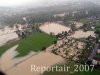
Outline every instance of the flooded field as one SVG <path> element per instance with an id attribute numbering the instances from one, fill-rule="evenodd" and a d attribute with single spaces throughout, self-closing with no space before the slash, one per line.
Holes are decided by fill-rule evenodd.
<path id="1" fill-rule="evenodd" d="M 33 51 L 31 52 L 27 55 L 23 57 L 16 58 L 15 59 L 16 55 L 20 54 L 16 51 L 16 48 L 19 46 L 17 45 L 9 49 L 1 56 L 0 61 L 0 69 L 6 73 L 8 75 L 37 75 L 41 74 L 41 71 L 32 71 L 31 73 L 31 65 L 42 66 L 48 67 L 49 65 L 49 67 L 59 63 L 63 63 L 64 61 L 64 59 L 60 56 L 50 53 L 50 52 L 48 49 L 45 53 L 44 51 L 42 52 L 33 52 Z M 49 34 L 52 32 L 56 35 L 59 33 L 62 33 L 62 31 L 67 31 L 67 33 L 70 29 L 71 28 L 55 23 L 49 23 L 51 24 L 46 23 L 40 27 L 41 30 L 46 33 Z M 19 38 L 18 37 L 16 33 L 14 33 L 14 30 L 12 30 L 10 31 L 8 27 L 8 32 L 10 33 L 7 33 L 6 28 L 5 32 L 1 30 L 0 31 L 0 46 L 4 45 L 5 44 L 9 41 L 15 39 Z M 93 31 L 89 31 L 85 32 L 81 30 L 77 31 L 75 31 L 75 33 L 69 37 L 80 38 L 86 38 L 91 35 L 92 36 L 96 37 L 95 36 L 95 33 Z M 81 26 L 83 25 L 81 23 L 77 23 L 76 25 L 78 29 Z M 84 47 L 81 45 L 83 45 L 80 41 L 78 44 L 79 49 L 80 48 Z M 71 54 L 74 54 L 75 53 L 73 50 Z M 58 40 L 59 44 L 63 42 L 61 41 L 59 42 Z M 63 55 L 63 51 L 62 53 L 59 54 Z M 54 61 L 49 61 L 52 60 Z"/>
<path id="2" fill-rule="evenodd" d="M 62 31 L 69 31 L 71 29 L 69 28 L 64 26 L 56 23 L 45 23 L 45 24 L 40 27 L 40 28 L 42 31 L 47 33 L 50 34 L 51 32 L 55 34 L 56 36 L 58 33 L 62 33 Z"/>
<path id="3" fill-rule="evenodd" d="M 8 27 L 3 28 L 5 29 L 0 30 L 0 46 L 1 46 L 7 43 L 7 42 L 18 38 L 17 34 L 14 32 L 15 30 Z"/>
<path id="4" fill-rule="evenodd" d="M 1 70 L 5 72 L 7 75 L 19 75 L 23 74 L 24 75 L 29 75 L 27 74 L 32 75 L 34 75 L 32 74 L 37 75 L 41 73 L 42 72 L 38 72 L 32 71 L 31 73 L 31 65 L 33 65 L 33 64 L 37 66 L 45 66 L 46 67 L 54 65 L 58 63 L 60 63 L 64 61 L 64 59 L 59 56 L 53 54 L 48 52 L 40 52 L 38 53 L 32 52 L 26 56 L 24 57 L 19 58 L 15 58 L 15 56 L 19 53 L 16 51 L 15 50 L 18 46 L 19 45 L 15 46 L 10 49 L 3 54 L 0 60 L 1 68 Z M 49 61 L 52 60 L 54 61 Z"/>
<path id="5" fill-rule="evenodd" d="M 91 35 L 91 36 L 95 37 L 95 35 L 94 31 L 89 31 L 85 32 L 81 30 L 77 31 L 75 31 L 75 35 L 74 33 L 71 37 L 78 38 L 86 38 Z"/>

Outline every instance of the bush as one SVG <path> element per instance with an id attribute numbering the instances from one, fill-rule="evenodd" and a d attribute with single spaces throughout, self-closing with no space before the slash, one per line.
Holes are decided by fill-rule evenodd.
<path id="1" fill-rule="evenodd" d="M 57 41 L 54 41 L 54 44 L 57 44 Z"/>
<path id="2" fill-rule="evenodd" d="M 42 51 L 46 50 L 46 47 L 42 47 Z"/>

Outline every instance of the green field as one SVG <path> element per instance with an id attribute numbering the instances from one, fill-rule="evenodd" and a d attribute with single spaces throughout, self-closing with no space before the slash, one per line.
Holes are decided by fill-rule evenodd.
<path id="1" fill-rule="evenodd" d="M 82 19 L 81 18 L 79 22 L 84 23 L 82 24 L 87 23 L 88 23 L 92 21 L 92 20 L 87 19 L 83 18 Z"/>
<path id="2" fill-rule="evenodd" d="M 99 58 L 100 58 L 100 54 L 96 54 L 96 57 Z"/>
<path id="3" fill-rule="evenodd" d="M 97 23 L 96 26 L 98 28 L 100 28 L 100 23 Z"/>
<path id="4" fill-rule="evenodd" d="M 18 44 L 19 45 L 17 49 L 15 49 L 19 52 L 19 56 L 18 54 L 19 58 L 20 56 L 24 56 L 28 54 L 29 52 L 33 51 L 37 52 L 42 50 L 43 47 L 47 47 L 53 44 L 55 40 L 56 41 L 57 40 L 56 37 L 51 36 L 47 34 L 38 32 L 33 32 L 35 33 L 31 33 L 33 34 L 27 37 L 27 38 L 16 41 L 5 45 L 1 47 L 0 48 L 0 56 L 8 49 Z"/>
<path id="5" fill-rule="evenodd" d="M 99 31 L 100 33 L 100 23 L 97 23 L 96 26 L 96 31 Z"/>
<path id="6" fill-rule="evenodd" d="M 96 31 L 99 32 L 100 32 L 100 23 L 97 23 L 96 26 Z"/>

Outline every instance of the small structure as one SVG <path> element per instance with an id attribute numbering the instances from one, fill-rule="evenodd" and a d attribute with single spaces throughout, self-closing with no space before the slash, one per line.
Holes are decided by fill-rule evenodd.
<path id="1" fill-rule="evenodd" d="M 94 41 L 95 39 L 96 38 L 90 35 L 87 39 L 91 41 Z"/>
<path id="2" fill-rule="evenodd" d="M 100 66 L 100 58 L 95 57 L 92 62 L 93 65 L 97 65 Z M 100 67 L 99 66 L 99 68 L 100 68 Z"/>
<path id="3" fill-rule="evenodd" d="M 32 33 L 32 29 L 31 25 L 27 24 L 22 25 L 20 24 L 16 24 L 15 27 L 16 31 L 15 31 L 18 36 L 18 37 L 24 39 L 22 38 L 26 38 L 26 36 L 31 34 Z"/>
<path id="4" fill-rule="evenodd" d="M 26 38 L 26 33 L 22 30 L 17 30 L 16 33 L 18 36 L 18 37 L 23 39 Z"/>
<path id="5" fill-rule="evenodd" d="M 93 65 L 97 65 L 98 63 L 98 61 L 94 60 L 92 62 Z"/>
<path id="6" fill-rule="evenodd" d="M 100 54 L 100 49 L 99 50 L 98 48 L 97 53 Z"/>

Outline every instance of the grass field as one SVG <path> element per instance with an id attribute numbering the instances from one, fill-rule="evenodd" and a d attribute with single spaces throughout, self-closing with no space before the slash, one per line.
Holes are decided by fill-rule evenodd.
<path id="1" fill-rule="evenodd" d="M 99 58 L 100 58 L 100 54 L 96 54 L 96 57 Z"/>
<path id="2" fill-rule="evenodd" d="M 83 18 L 79 20 L 81 21 L 79 22 L 84 23 L 89 23 L 91 20 Z"/>
<path id="3" fill-rule="evenodd" d="M 16 49 L 19 53 L 18 57 L 19 55 L 19 57 L 22 56 L 26 55 L 30 52 L 33 51 L 37 52 L 41 50 L 42 50 L 43 47 L 47 47 L 53 44 L 55 40 L 56 42 L 57 39 L 56 38 L 44 33 L 36 32 L 33 33 L 33 34 L 24 39 L 19 40 L 5 45 L 1 47 L 0 48 L 0 56 L 8 49 L 18 44 L 20 46 Z"/>
<path id="4" fill-rule="evenodd" d="M 96 26 L 98 28 L 100 28 L 100 23 L 97 23 Z"/>

